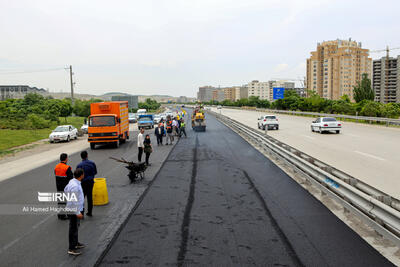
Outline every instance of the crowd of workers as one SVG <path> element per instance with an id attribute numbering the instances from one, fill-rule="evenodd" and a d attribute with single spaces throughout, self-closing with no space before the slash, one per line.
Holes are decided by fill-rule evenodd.
<path id="1" fill-rule="evenodd" d="M 58 206 L 75 211 L 77 212 L 65 214 L 57 214 L 60 220 L 69 220 L 69 241 L 68 254 L 76 256 L 82 254 L 79 250 L 86 246 L 78 241 L 78 229 L 81 219 L 84 219 L 85 210 L 84 199 L 87 198 L 87 209 L 86 216 L 92 217 L 93 203 L 92 193 L 93 195 L 94 180 L 97 170 L 96 164 L 92 161 L 88 159 L 88 151 L 82 151 L 80 155 L 82 160 L 77 166 L 74 173 L 68 163 L 68 156 L 65 152 L 60 155 L 60 163 L 57 164 L 54 170 L 56 182 L 57 191 L 68 193 L 72 193 L 76 195 L 76 200 L 69 202 L 58 202 Z M 175 117 L 167 116 L 166 120 L 161 120 L 155 129 L 154 133 L 156 137 L 158 146 L 163 145 L 163 138 L 166 137 L 166 145 L 172 145 L 175 137 L 179 138 L 183 136 L 187 137 L 185 127 L 184 114 L 182 113 Z M 149 160 L 153 150 L 151 142 L 150 135 L 145 133 L 143 127 L 139 132 L 137 139 L 138 153 L 138 160 L 140 163 L 144 152 L 145 155 L 145 165 L 150 166 Z"/>
<path id="2" fill-rule="evenodd" d="M 163 138 L 166 137 L 166 145 L 172 145 L 174 141 L 174 137 L 178 137 L 179 138 L 183 136 L 187 137 L 186 131 L 185 129 L 186 125 L 183 117 L 183 113 L 181 116 L 177 116 L 172 118 L 171 116 L 167 116 L 166 120 L 161 120 L 159 124 L 155 128 L 155 133 L 157 140 L 157 144 L 159 145 L 163 145 Z"/>

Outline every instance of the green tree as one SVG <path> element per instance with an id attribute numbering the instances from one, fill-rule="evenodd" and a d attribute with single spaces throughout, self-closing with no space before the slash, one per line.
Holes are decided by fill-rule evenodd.
<path id="1" fill-rule="evenodd" d="M 73 110 L 72 105 L 70 100 L 67 100 L 65 99 L 61 101 L 59 105 L 60 105 L 60 116 L 65 118 L 65 122 L 67 122 L 66 118 L 71 115 Z"/>
<path id="2" fill-rule="evenodd" d="M 369 100 L 373 101 L 375 96 L 374 92 L 371 86 L 371 81 L 366 73 L 364 73 L 363 75 L 362 73 L 362 78 L 361 82 L 359 82 L 356 84 L 358 85 L 353 88 L 354 98 L 356 102 L 360 102 L 363 100 Z"/>

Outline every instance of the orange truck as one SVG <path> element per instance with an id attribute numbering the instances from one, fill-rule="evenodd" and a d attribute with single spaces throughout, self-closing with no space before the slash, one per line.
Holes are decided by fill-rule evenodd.
<path id="1" fill-rule="evenodd" d="M 91 149 L 95 149 L 96 144 L 102 144 L 113 143 L 115 147 L 119 147 L 120 143 L 124 143 L 129 137 L 128 101 L 113 101 L 107 102 L 92 103 L 90 108 L 91 114 L 88 119 L 88 139 Z"/>

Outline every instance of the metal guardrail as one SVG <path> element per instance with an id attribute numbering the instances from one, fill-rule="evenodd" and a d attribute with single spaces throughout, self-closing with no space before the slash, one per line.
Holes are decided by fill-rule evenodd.
<path id="1" fill-rule="evenodd" d="M 301 115 L 319 117 L 332 117 L 344 119 L 352 119 L 358 121 L 379 122 L 385 122 L 387 127 L 390 124 L 400 125 L 400 119 L 396 119 L 379 117 L 373 117 L 359 116 L 339 114 L 322 113 L 312 112 L 293 111 L 285 110 L 278 110 L 259 108 L 245 107 L 241 107 L 223 106 L 224 108 L 233 109 L 239 109 L 256 111 L 282 114 L 295 115 Z"/>
<path id="2" fill-rule="evenodd" d="M 206 111 L 211 113 L 226 125 L 235 131 L 240 133 L 253 141 L 265 150 L 276 154 L 305 175 L 309 181 L 320 188 L 321 190 L 337 200 L 348 210 L 352 212 L 382 235 L 392 240 L 396 245 L 400 247 L 400 201 L 365 183 L 309 155 L 281 142 L 270 136 L 267 136 L 259 131 L 230 118 L 212 111 Z"/>

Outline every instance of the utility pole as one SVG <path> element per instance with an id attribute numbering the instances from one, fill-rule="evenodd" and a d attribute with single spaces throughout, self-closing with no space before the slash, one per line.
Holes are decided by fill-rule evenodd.
<path id="1" fill-rule="evenodd" d="M 70 72 L 70 78 L 71 94 L 71 100 L 73 106 L 74 103 L 74 87 L 73 89 L 74 85 L 72 76 L 73 74 L 72 70 L 72 66 L 71 64 L 69 68 Z"/>

